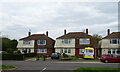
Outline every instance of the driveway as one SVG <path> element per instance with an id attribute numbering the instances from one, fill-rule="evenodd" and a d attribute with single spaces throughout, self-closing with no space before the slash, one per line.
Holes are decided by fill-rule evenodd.
<path id="1" fill-rule="evenodd" d="M 46 61 L 3 61 L 1 62 L 5 65 L 12 65 L 17 67 L 16 70 L 17 71 L 3 71 L 6 72 L 23 72 L 23 70 L 30 72 L 30 71 L 33 72 L 41 72 L 50 71 L 54 72 L 51 70 L 55 70 L 53 71 L 58 70 L 60 70 L 58 71 L 63 70 L 63 71 L 66 70 L 65 72 L 67 71 L 71 71 L 77 68 L 82 67 L 111 67 L 118 68 L 118 66 L 120 63 L 102 63 L 99 61 L 88 61 L 90 60 L 86 61 L 66 61 L 52 60 L 48 60 Z"/>

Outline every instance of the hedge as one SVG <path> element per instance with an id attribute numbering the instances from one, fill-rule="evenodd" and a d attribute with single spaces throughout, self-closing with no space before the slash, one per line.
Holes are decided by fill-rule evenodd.
<path id="1" fill-rule="evenodd" d="M 25 59 L 24 55 L 20 54 L 2 54 L 2 60 L 24 60 Z"/>
<path id="2" fill-rule="evenodd" d="M 24 60 L 26 56 L 27 57 L 36 57 L 38 55 L 36 53 L 32 53 L 20 54 L 6 54 L 8 53 L 4 54 L 3 52 L 2 56 L 2 60 Z M 0 55 L 1 55 L 1 54 L 0 53 Z M 1 59 L 1 58 L 0 57 L 0 59 Z"/>
<path id="3" fill-rule="evenodd" d="M 26 56 L 24 57 L 36 57 L 38 55 L 35 53 L 27 53 L 22 55 Z"/>

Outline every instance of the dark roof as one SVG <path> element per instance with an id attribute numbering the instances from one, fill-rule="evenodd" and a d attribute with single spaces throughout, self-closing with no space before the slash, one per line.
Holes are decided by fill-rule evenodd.
<path id="1" fill-rule="evenodd" d="M 90 38 L 94 37 L 83 32 L 71 32 L 69 33 L 68 33 L 57 38 L 58 39 L 63 39 L 68 38 L 66 39 L 73 38 Z"/>
<path id="2" fill-rule="evenodd" d="M 45 39 L 49 39 L 53 40 L 53 39 L 49 37 L 44 34 L 34 34 L 20 39 L 21 40 L 34 40 Z"/>
<path id="3" fill-rule="evenodd" d="M 119 38 L 120 40 L 120 32 L 112 32 L 112 33 L 103 38 L 104 39 L 108 39 L 115 38 Z"/>

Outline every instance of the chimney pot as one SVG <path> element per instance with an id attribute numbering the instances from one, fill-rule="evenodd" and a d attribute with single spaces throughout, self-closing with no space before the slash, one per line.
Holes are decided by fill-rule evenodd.
<path id="1" fill-rule="evenodd" d="M 46 36 L 48 36 L 48 31 L 46 31 Z"/>
<path id="2" fill-rule="evenodd" d="M 32 35 L 31 34 L 31 32 L 28 32 L 28 36 Z"/>
<path id="3" fill-rule="evenodd" d="M 88 34 L 88 29 L 86 29 L 86 34 Z"/>
<path id="4" fill-rule="evenodd" d="M 64 35 L 66 35 L 66 28 L 64 31 Z"/>
<path id="5" fill-rule="evenodd" d="M 107 32 L 108 36 L 110 33 L 110 29 L 108 29 Z"/>

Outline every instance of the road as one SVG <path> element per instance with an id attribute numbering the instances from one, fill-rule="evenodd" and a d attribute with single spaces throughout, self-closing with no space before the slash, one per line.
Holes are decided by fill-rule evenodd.
<path id="1" fill-rule="evenodd" d="M 31 72 L 41 72 L 50 71 L 54 72 L 51 70 L 53 70 L 56 71 L 54 70 L 58 71 L 62 70 L 66 72 L 67 71 L 71 71 L 77 68 L 82 67 L 112 67 L 116 68 L 120 67 L 118 66 L 120 63 L 109 63 L 105 64 L 107 63 L 102 63 L 98 61 L 63 61 L 53 60 L 50 60 L 46 61 L 2 61 L 3 65 L 12 65 L 17 67 L 16 70 L 12 71 L 2 71 L 5 72 L 24 72 L 22 71 L 28 72 L 26 71 Z"/>

